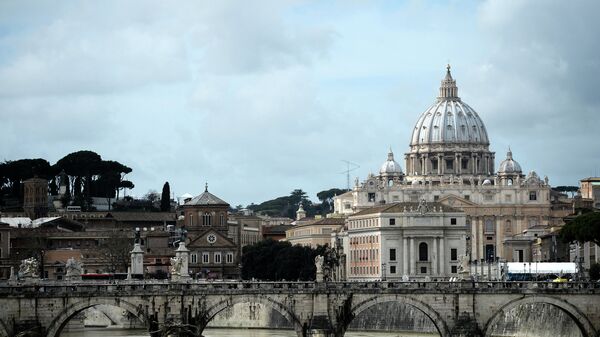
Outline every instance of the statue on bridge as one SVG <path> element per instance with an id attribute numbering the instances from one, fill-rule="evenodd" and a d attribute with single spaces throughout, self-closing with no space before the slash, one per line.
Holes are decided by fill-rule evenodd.
<path id="1" fill-rule="evenodd" d="M 66 276 L 65 276 L 67 280 L 81 280 L 81 275 L 83 272 L 83 263 L 78 261 L 71 257 L 67 260 L 65 268 L 66 270 Z"/>
<path id="2" fill-rule="evenodd" d="M 21 261 L 21 264 L 19 268 L 19 273 L 18 271 L 19 278 L 38 278 L 39 276 L 38 272 L 39 270 L 39 264 L 37 260 L 33 257 L 29 258 Z"/>
<path id="3" fill-rule="evenodd" d="M 170 271 L 171 275 L 175 275 L 179 276 L 181 273 L 181 271 L 183 263 L 182 258 L 179 256 L 175 256 L 170 259 L 171 264 L 170 269 Z"/>

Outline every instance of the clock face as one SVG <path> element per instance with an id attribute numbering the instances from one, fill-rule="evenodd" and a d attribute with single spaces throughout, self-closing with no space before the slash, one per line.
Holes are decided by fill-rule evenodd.
<path id="1" fill-rule="evenodd" d="M 216 242 L 217 240 L 217 238 L 215 234 L 209 234 L 207 237 L 207 241 L 212 244 Z"/>

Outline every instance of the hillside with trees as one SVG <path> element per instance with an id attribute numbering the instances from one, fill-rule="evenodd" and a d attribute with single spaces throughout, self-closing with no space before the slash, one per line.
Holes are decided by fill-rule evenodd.
<path id="1" fill-rule="evenodd" d="M 281 216 L 294 219 L 300 204 L 302 204 L 307 216 L 324 215 L 333 211 L 333 197 L 346 192 L 347 190 L 335 188 L 322 191 L 316 194 L 321 203 L 313 203 L 302 189 L 295 189 L 287 196 L 278 197 L 274 199 L 263 202 L 259 204 L 250 204 L 247 208 L 257 213 L 261 213 L 265 215 L 274 216 Z"/>

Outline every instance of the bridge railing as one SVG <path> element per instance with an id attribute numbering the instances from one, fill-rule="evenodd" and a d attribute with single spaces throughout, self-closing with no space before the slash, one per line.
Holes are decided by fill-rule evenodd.
<path id="1" fill-rule="evenodd" d="M 405 282 L 386 281 L 366 282 L 329 282 L 325 283 L 305 282 L 251 282 L 247 281 L 177 282 L 154 280 L 131 281 L 125 280 L 113 281 L 80 281 L 76 282 L 52 281 L 8 282 L 0 283 L 0 296 L 17 296 L 29 294 L 36 294 L 40 296 L 89 295 L 99 296 L 103 294 L 133 294 L 142 293 L 146 294 L 190 292 L 203 293 L 235 292 L 240 293 L 264 292 L 275 293 L 306 292 L 395 292 L 437 292 L 444 293 L 477 292 L 546 291 L 574 291 L 591 290 L 595 292 L 600 292 L 600 283 L 590 282 L 570 282 L 564 283 L 542 282 Z"/>

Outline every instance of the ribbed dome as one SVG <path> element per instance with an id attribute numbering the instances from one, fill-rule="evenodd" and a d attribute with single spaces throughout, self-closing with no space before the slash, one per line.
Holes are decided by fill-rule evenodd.
<path id="1" fill-rule="evenodd" d="M 501 162 L 498 171 L 499 174 L 523 173 L 520 164 L 513 159 L 511 151 L 509 147 L 509 151 L 507 153 L 507 158 Z"/>
<path id="2" fill-rule="evenodd" d="M 440 89 L 440 95 L 435 103 L 422 114 L 418 120 L 413 131 L 411 141 L 411 145 L 431 144 L 440 143 L 461 143 L 489 145 L 489 141 L 486 129 L 482 121 L 475 110 L 462 101 L 457 95 L 458 91 L 455 80 L 452 78 L 449 65 L 446 76 L 442 82 Z"/>
<path id="3" fill-rule="evenodd" d="M 387 160 L 383 163 L 380 170 L 380 174 L 385 175 L 383 174 L 392 175 L 397 175 L 402 174 L 402 169 L 399 163 L 394 160 L 394 158 L 392 150 L 390 149 Z"/>

